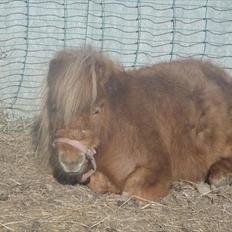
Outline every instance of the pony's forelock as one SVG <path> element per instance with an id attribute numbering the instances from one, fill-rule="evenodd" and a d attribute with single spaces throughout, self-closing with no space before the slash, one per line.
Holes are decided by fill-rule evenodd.
<path id="1" fill-rule="evenodd" d="M 69 124 L 70 120 L 74 117 L 79 113 L 85 110 L 91 106 L 91 104 L 95 102 L 97 94 L 96 79 L 96 69 L 95 67 L 96 63 L 95 59 L 90 56 L 87 52 L 81 52 L 77 53 L 77 55 L 73 57 L 73 61 L 67 67 L 63 76 L 58 77 L 55 84 L 55 88 L 53 93 L 56 97 L 56 104 L 58 109 L 62 109 L 62 112 L 65 125 Z"/>

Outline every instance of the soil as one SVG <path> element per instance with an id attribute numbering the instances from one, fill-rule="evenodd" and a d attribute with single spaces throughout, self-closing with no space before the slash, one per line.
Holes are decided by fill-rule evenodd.
<path id="1" fill-rule="evenodd" d="M 0 138 L 0 231 L 29 231 L 38 232 L 43 231 L 49 232 L 56 231 L 85 232 L 99 231 L 102 232 L 130 232 L 135 231 L 170 232 L 174 231 L 189 232 L 197 231 L 202 232 L 227 232 L 232 231 L 232 186 L 225 186 L 219 189 L 212 189 L 206 184 L 196 184 L 188 182 L 180 182 L 174 183 L 169 195 L 158 202 L 139 201 L 125 195 L 115 195 L 111 194 L 101 195 L 91 192 L 87 187 L 78 185 L 74 186 L 62 185 L 56 182 L 50 174 L 42 170 L 44 170 L 38 163 L 35 154 L 31 145 L 31 137 L 28 128 L 25 129 L 25 124 L 20 124 L 8 123 L 6 127 L 4 123 L 0 124 L 1 129 Z M 12 128 L 17 128 L 16 132 Z"/>

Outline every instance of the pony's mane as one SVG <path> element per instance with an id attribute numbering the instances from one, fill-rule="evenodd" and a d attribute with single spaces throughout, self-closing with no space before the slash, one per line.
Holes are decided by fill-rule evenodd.
<path id="1" fill-rule="evenodd" d="M 107 73 L 114 67 L 113 63 L 99 52 L 95 50 L 90 47 L 86 48 L 60 51 L 55 58 L 51 61 L 50 66 L 50 70 L 48 76 L 48 86 L 52 88 L 52 96 L 54 96 L 52 104 L 55 104 L 55 108 L 62 110 L 62 114 L 64 119 L 64 124 L 67 125 L 74 116 L 90 107 L 95 101 L 97 96 L 97 82 L 100 83 L 97 79 L 101 78 L 101 82 L 110 75 Z"/>
<path id="2" fill-rule="evenodd" d="M 51 144 L 50 137 L 50 132 L 49 130 L 51 117 L 49 112 L 55 108 L 57 117 L 62 118 L 62 127 L 67 126 L 73 118 L 84 111 L 87 111 L 96 100 L 99 86 L 103 86 L 114 72 L 118 72 L 118 70 L 122 70 L 121 66 L 115 64 L 108 58 L 98 51 L 89 46 L 78 49 L 66 49 L 57 53 L 50 63 L 47 78 L 47 82 L 45 88 L 41 113 L 39 121 L 38 140 L 40 153 L 47 153 Z"/>

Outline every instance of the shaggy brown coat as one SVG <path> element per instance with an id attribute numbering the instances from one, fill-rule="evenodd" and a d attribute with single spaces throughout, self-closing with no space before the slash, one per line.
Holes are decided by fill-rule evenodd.
<path id="1" fill-rule="evenodd" d="M 127 71 L 97 51 L 91 48 L 83 48 L 78 50 L 68 50 L 62 51 L 51 61 L 47 81 L 47 91 L 41 116 L 39 145 L 42 154 L 50 159 L 54 175 L 60 182 L 73 184 L 80 181 L 80 176 L 92 167 L 84 161 L 79 172 L 64 171 L 59 158 L 61 153 L 65 157 L 67 165 L 80 165 L 81 155 L 76 149 L 67 144 L 52 145 L 58 131 L 60 136 L 81 141 L 90 147 L 94 147 L 97 151 L 96 157 L 97 171 L 90 179 L 89 187 L 98 192 L 127 192 L 138 197 L 153 200 L 166 195 L 172 182 L 181 179 L 197 182 L 206 180 L 210 183 L 218 186 L 228 181 L 232 171 L 232 80 L 225 71 L 208 61 L 201 61 L 190 59 L 157 64 L 149 67 Z M 80 134 L 87 131 L 89 135 L 80 138 Z"/>

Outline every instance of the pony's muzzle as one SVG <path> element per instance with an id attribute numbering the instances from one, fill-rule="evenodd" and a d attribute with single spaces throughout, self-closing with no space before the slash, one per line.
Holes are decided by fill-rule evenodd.
<path id="1" fill-rule="evenodd" d="M 58 158 L 61 166 L 63 170 L 67 173 L 75 175 L 80 174 L 84 171 L 88 162 L 85 154 L 83 153 L 76 155 L 68 155 L 66 154 L 62 151 L 58 151 Z"/>

